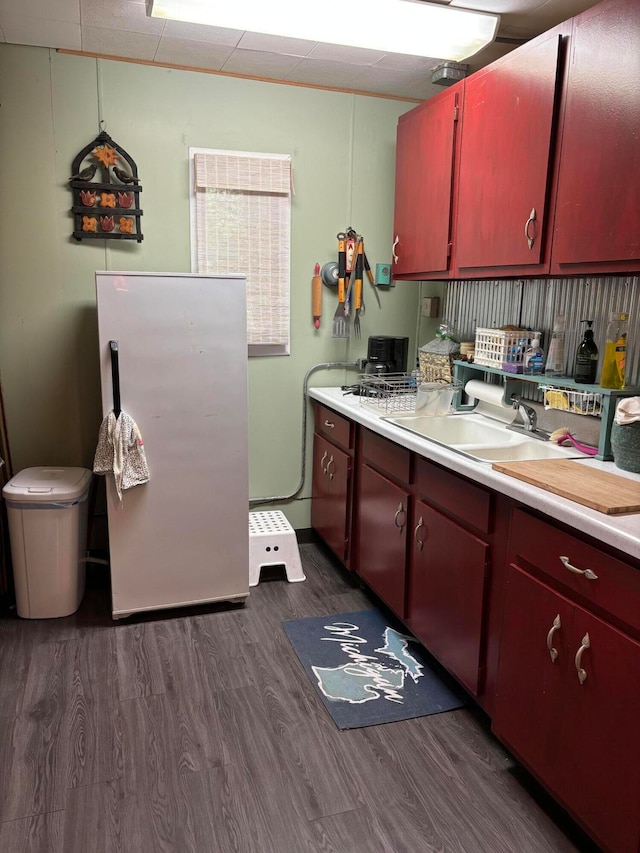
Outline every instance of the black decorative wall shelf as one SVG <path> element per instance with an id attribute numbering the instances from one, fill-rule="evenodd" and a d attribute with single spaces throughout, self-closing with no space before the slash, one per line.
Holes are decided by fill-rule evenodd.
<path id="1" fill-rule="evenodd" d="M 140 225 L 140 219 L 143 213 L 140 207 L 140 195 L 142 188 L 138 177 L 137 166 L 132 157 L 103 130 L 95 140 L 80 151 L 72 163 L 72 177 L 68 180 L 74 197 L 71 211 L 74 218 L 74 230 L 72 236 L 78 241 L 85 239 L 143 240 Z"/>

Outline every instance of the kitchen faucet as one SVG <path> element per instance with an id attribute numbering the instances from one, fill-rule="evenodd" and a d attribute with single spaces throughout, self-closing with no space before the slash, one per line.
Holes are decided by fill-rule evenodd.
<path id="1" fill-rule="evenodd" d="M 522 425 L 518 424 L 511 424 L 508 428 L 516 431 L 523 432 L 530 436 L 543 440 L 547 440 L 550 434 L 545 431 L 537 429 L 537 412 L 533 407 L 521 399 L 515 392 L 511 397 L 513 408 L 517 409 L 519 414 L 522 419 Z"/>

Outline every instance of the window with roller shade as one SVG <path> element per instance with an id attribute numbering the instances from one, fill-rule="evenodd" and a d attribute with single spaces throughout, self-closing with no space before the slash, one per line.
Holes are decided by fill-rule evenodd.
<path id="1" fill-rule="evenodd" d="M 192 271 L 209 274 L 241 273 L 247 277 L 247 324 L 249 355 L 285 355 L 289 353 L 290 333 L 290 233 L 292 182 L 290 155 L 191 148 L 189 152 L 191 188 L 191 227 Z"/>

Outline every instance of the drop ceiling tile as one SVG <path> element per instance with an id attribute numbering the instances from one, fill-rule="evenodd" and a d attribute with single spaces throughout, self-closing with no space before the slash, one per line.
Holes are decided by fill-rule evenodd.
<path id="1" fill-rule="evenodd" d="M 233 47 L 213 44 L 205 42 L 171 38 L 164 36 L 161 40 L 154 58 L 155 62 L 199 68 L 210 70 L 221 70 L 223 66 L 233 51 Z"/>
<path id="2" fill-rule="evenodd" d="M 435 85 L 431 83 L 430 78 L 428 78 L 411 87 L 411 85 L 407 86 L 404 92 L 405 97 L 421 101 L 427 100 L 443 91 L 448 87 Z"/>
<path id="3" fill-rule="evenodd" d="M 353 88 L 352 83 L 362 69 L 362 67 L 345 63 L 316 60 L 308 58 L 301 61 L 286 78 L 288 81 L 338 88 Z"/>
<path id="4" fill-rule="evenodd" d="M 118 57 L 118 56 L 149 61 L 153 60 L 161 38 L 156 35 L 126 32 L 89 26 L 83 27 L 82 36 L 82 50 L 92 53 L 98 53 Z"/>
<path id="5" fill-rule="evenodd" d="M 524 41 L 528 40 L 536 35 L 535 28 L 530 26 L 518 26 L 514 24 L 510 24 L 501 28 L 500 34 L 503 38 L 518 39 Z"/>
<path id="6" fill-rule="evenodd" d="M 172 38 L 203 42 L 233 47 L 237 46 L 243 35 L 243 31 L 233 29 L 195 24 L 167 19 L 165 23 L 164 35 Z"/>
<path id="7" fill-rule="evenodd" d="M 401 71 L 421 71 L 426 73 L 444 61 L 440 58 L 421 57 L 392 53 L 384 55 L 379 61 L 375 63 L 376 67 L 386 68 Z"/>
<path id="8" fill-rule="evenodd" d="M 470 74 L 488 65 L 511 52 L 516 45 L 494 42 L 474 56 L 465 61 L 469 66 L 469 74 Z"/>
<path id="9" fill-rule="evenodd" d="M 590 8 L 597 4 L 601 0 L 452 0 L 450 6 L 458 8 L 466 8 L 503 15 L 532 15 L 539 13 L 551 14 L 556 22 L 561 22 Z"/>
<path id="10" fill-rule="evenodd" d="M 541 4 L 546 2 L 546 0 L 452 0 L 450 6 L 455 8 L 470 9 L 497 14 L 512 13 L 529 13 L 538 8 Z"/>
<path id="11" fill-rule="evenodd" d="M 116 0 L 107 4 L 101 0 L 80 0 L 81 19 L 83 27 L 91 26 L 106 29 L 117 29 L 131 32 L 148 33 L 161 35 L 164 29 L 164 20 L 146 17 L 144 2 L 130 2 L 130 0 Z"/>
<path id="12" fill-rule="evenodd" d="M 80 24 L 80 16 L 78 0 L 39 0 L 0 0 L 0 15 L 5 12 L 12 15 L 19 14 L 35 20 L 41 19 Z"/>
<path id="13" fill-rule="evenodd" d="M 374 64 L 384 57 L 385 53 L 381 51 L 323 43 L 318 43 L 309 54 L 310 58 L 317 60 L 333 61 L 356 65 L 368 66 Z"/>
<path id="14" fill-rule="evenodd" d="M 287 76 L 290 71 L 300 62 L 300 58 L 293 56 L 284 56 L 274 53 L 236 49 L 225 63 L 222 70 L 226 72 L 281 79 Z"/>
<path id="15" fill-rule="evenodd" d="M 16 15 L 5 13 L 0 13 L 0 23 L 7 42 L 19 45 L 28 45 L 75 50 L 81 49 L 81 33 L 79 24 L 53 20 L 35 19 L 22 15 Z"/>
<path id="16" fill-rule="evenodd" d="M 318 42 L 301 39 L 286 38 L 272 35 L 250 32 L 245 32 L 242 37 L 238 46 L 242 49 L 260 51 L 305 57 L 316 47 Z"/>
<path id="17" fill-rule="evenodd" d="M 374 66 L 363 69 L 355 78 L 353 84 L 355 88 L 382 94 L 404 96 L 406 91 L 421 86 L 426 82 L 430 83 L 430 72 L 397 71 Z"/>

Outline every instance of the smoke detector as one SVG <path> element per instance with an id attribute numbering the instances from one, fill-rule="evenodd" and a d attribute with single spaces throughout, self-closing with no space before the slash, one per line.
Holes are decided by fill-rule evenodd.
<path id="1" fill-rule="evenodd" d="M 439 65 L 433 70 L 431 80 L 432 84 L 448 86 L 460 81 L 466 77 L 469 68 L 468 64 L 460 63 L 453 61 L 445 61 Z"/>

